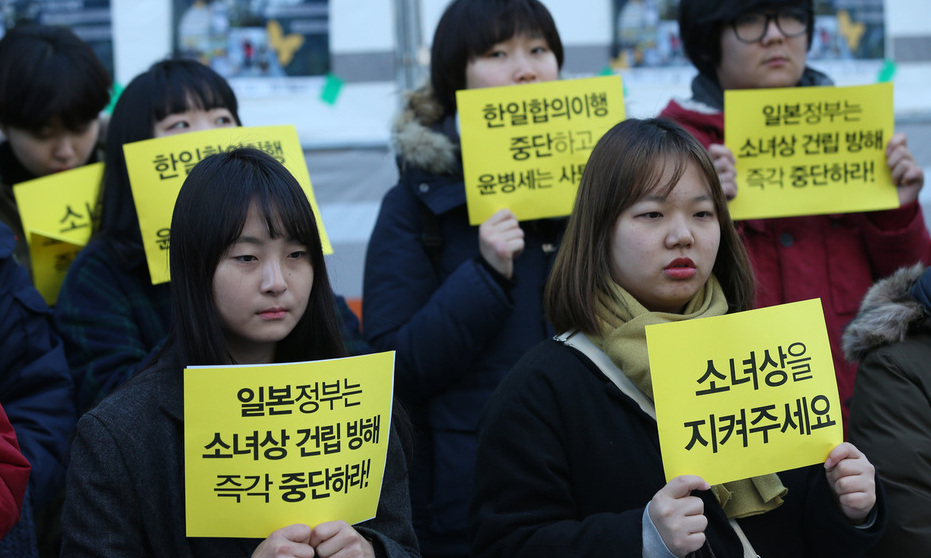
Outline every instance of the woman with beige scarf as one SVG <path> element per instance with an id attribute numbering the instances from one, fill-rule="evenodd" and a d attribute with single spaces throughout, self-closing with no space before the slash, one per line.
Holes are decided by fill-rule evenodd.
<path id="1" fill-rule="evenodd" d="M 878 540 L 886 521 L 882 492 L 868 458 L 848 442 L 833 448 L 823 466 L 811 466 L 712 487 L 698 476 L 683 475 L 665 482 L 658 439 L 644 326 L 748 310 L 753 302 L 753 278 L 747 256 L 732 223 L 715 168 L 701 144 L 676 124 L 661 120 L 628 120 L 612 128 L 596 145 L 586 167 L 562 247 L 546 289 L 547 315 L 563 335 L 539 344 L 518 363 L 490 401 L 481 423 L 470 518 L 470 533 L 474 557 L 633 557 L 860 556 Z"/>

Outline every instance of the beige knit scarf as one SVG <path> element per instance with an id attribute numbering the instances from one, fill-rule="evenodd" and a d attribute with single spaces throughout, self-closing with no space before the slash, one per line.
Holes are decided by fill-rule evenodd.
<path id="1" fill-rule="evenodd" d="M 611 293 L 599 293 L 596 309 L 596 314 L 600 330 L 599 335 L 589 336 L 642 392 L 652 401 L 653 395 L 645 331 L 646 326 L 690 319 L 723 315 L 727 313 L 727 302 L 722 287 L 712 274 L 701 290 L 686 304 L 681 314 L 649 311 L 627 291 L 612 281 Z M 780 506 L 787 491 L 775 473 L 712 486 L 712 491 L 730 519 L 762 514 Z"/>

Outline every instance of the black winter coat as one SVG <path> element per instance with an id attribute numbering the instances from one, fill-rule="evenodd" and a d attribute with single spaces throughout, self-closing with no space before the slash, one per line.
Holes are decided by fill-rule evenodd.
<path id="1" fill-rule="evenodd" d="M 481 422 L 470 523 L 473 557 L 642 558 L 642 512 L 655 493 L 665 485 L 656 423 L 631 399 L 620 391 L 586 356 L 556 340 L 546 340 L 528 353 L 508 376 L 490 402 Z M 788 493 L 782 506 L 768 513 L 738 521 L 761 558 L 859 557 L 878 540 L 885 522 L 883 492 L 877 480 L 877 518 L 868 530 L 851 526 L 835 504 L 822 466 L 818 465 L 778 473 Z M 702 497 L 709 524 L 705 532 L 716 558 L 743 558 L 741 543 L 710 491 L 694 493 Z"/>

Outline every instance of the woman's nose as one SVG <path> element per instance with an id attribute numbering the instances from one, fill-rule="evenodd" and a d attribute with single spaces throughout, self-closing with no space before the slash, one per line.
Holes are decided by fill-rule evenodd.
<path id="1" fill-rule="evenodd" d="M 263 276 L 262 291 L 275 295 L 283 293 L 287 288 L 287 283 L 285 280 L 283 271 L 279 262 L 268 262 L 264 267 Z"/>

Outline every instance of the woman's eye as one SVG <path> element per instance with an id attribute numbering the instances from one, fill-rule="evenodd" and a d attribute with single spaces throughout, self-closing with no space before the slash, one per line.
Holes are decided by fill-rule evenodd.
<path id="1" fill-rule="evenodd" d="M 238 261 L 246 263 L 246 262 L 250 262 L 257 261 L 257 257 L 250 255 L 242 255 L 238 256 L 235 256 L 234 259 Z"/>
<path id="2" fill-rule="evenodd" d="M 170 130 L 183 129 L 189 127 L 189 123 L 188 122 L 183 120 L 179 120 L 171 124 L 166 128 Z"/>
<path id="3" fill-rule="evenodd" d="M 223 125 L 232 124 L 234 120 L 230 117 L 226 116 L 221 116 L 216 119 L 216 123 L 219 125 Z"/>
<path id="4" fill-rule="evenodd" d="M 305 257 L 306 257 L 307 253 L 306 251 L 294 251 L 288 255 L 289 258 L 294 259 L 301 259 Z"/>
<path id="5" fill-rule="evenodd" d="M 661 213 L 657 211 L 652 211 L 650 212 L 646 212 L 641 215 L 641 216 L 646 218 L 649 219 L 657 219 L 663 216 L 662 215 Z"/>
<path id="6" fill-rule="evenodd" d="M 534 54 L 544 54 L 549 52 L 549 48 L 544 46 L 540 46 L 533 48 L 531 52 Z"/>
<path id="7" fill-rule="evenodd" d="M 714 213 L 711 211 L 700 211 L 696 213 L 696 216 L 700 218 L 714 218 Z"/>

